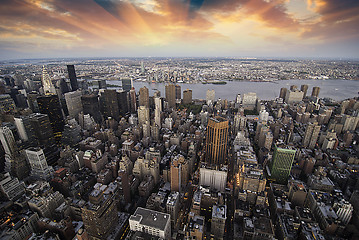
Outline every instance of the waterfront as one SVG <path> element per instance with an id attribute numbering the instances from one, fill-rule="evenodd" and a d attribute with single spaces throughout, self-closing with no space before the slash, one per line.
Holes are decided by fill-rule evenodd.
<path id="1" fill-rule="evenodd" d="M 311 79 L 309 80 L 284 80 L 272 82 L 260 82 L 238 81 L 228 81 L 226 85 L 204 84 L 192 84 L 178 83 L 181 87 L 182 91 L 188 88 L 192 90 L 193 98 L 196 99 L 205 99 L 207 89 L 214 89 L 216 99 L 220 98 L 223 99 L 234 100 L 234 99 L 238 93 L 242 94 L 250 92 L 255 92 L 260 99 L 265 100 L 270 100 L 279 96 L 280 88 L 284 87 L 288 88 L 292 85 L 297 85 L 300 89 L 300 85 L 305 84 L 309 86 L 307 95 L 311 95 L 312 87 L 317 86 L 321 88 L 319 96 L 323 98 L 327 97 L 336 100 L 343 100 L 349 98 L 358 96 L 359 86 L 359 81 L 347 80 L 317 80 Z M 141 87 L 146 86 L 149 90 L 152 96 L 157 89 L 161 92 L 161 96 L 165 96 L 165 85 L 168 83 L 153 83 L 134 81 L 133 85 L 138 92 Z M 121 81 L 107 81 L 107 83 L 121 86 Z"/>

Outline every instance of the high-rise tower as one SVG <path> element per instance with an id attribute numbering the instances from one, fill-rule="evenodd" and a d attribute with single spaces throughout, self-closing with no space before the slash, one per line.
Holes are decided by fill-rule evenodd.
<path id="1" fill-rule="evenodd" d="M 308 123 L 307 128 L 306 126 L 305 136 L 304 134 L 302 145 L 303 143 L 303 147 L 307 147 L 311 149 L 314 149 L 316 143 L 320 132 L 321 126 L 316 122 L 314 123 Z"/>
<path id="2" fill-rule="evenodd" d="M 49 118 L 51 125 L 55 138 L 59 138 L 62 136 L 62 132 L 64 129 L 64 120 L 61 106 L 57 95 L 48 95 L 46 96 L 41 96 L 37 98 L 38 105 L 39 107 L 40 113 L 47 114 Z"/>
<path id="3" fill-rule="evenodd" d="M 72 90 L 72 91 L 76 91 L 78 89 L 78 85 L 75 69 L 74 65 L 67 65 L 67 68 L 69 77 Z"/>
<path id="4" fill-rule="evenodd" d="M 218 166 L 222 164 L 225 164 L 226 160 L 227 150 L 227 143 L 228 135 L 229 121 L 224 118 L 217 116 L 217 117 L 209 119 L 207 128 L 206 141 L 206 159 L 207 163 L 213 166 Z"/>
<path id="5" fill-rule="evenodd" d="M 193 90 L 187 89 L 183 91 L 183 104 L 191 104 L 192 102 L 192 91 Z"/>
<path id="6" fill-rule="evenodd" d="M 215 91 L 214 89 L 210 90 L 208 89 L 206 93 L 206 101 L 208 106 L 211 102 L 213 105 L 215 98 Z"/>
<path id="7" fill-rule="evenodd" d="M 286 183 L 290 174 L 296 151 L 295 149 L 285 148 L 280 148 L 277 146 L 275 146 L 272 160 L 271 165 L 271 178 L 275 180 L 280 183 Z"/>
<path id="8" fill-rule="evenodd" d="M 78 119 L 78 117 L 79 113 L 83 110 L 82 106 L 81 99 L 82 94 L 81 91 L 72 91 L 74 92 L 65 93 L 65 98 L 68 111 L 71 118 L 75 118 Z"/>
<path id="9" fill-rule="evenodd" d="M 28 170 L 28 168 L 26 160 L 23 155 L 21 155 L 17 148 L 16 144 L 15 139 L 11 130 L 7 127 L 1 127 L 0 130 L 0 140 L 4 149 L 5 153 L 5 171 L 11 173 L 11 175 L 18 177 L 20 179 L 22 179 L 27 176 Z"/>
<path id="10" fill-rule="evenodd" d="M 90 239 L 107 239 L 107 238 L 116 225 L 118 221 L 118 215 L 116 207 L 117 203 L 116 197 L 118 194 L 118 189 L 115 183 L 110 183 L 108 186 L 100 184 L 95 185 L 95 189 L 91 192 L 89 196 L 89 200 L 86 205 L 82 206 L 81 213 L 85 229 L 90 237 Z"/>
<path id="11" fill-rule="evenodd" d="M 139 106 L 144 106 L 148 108 L 149 108 L 149 91 L 147 87 L 145 86 L 141 88 L 140 87 L 139 94 Z"/>
<path id="12" fill-rule="evenodd" d="M 319 96 L 320 88 L 321 87 L 313 87 L 311 96 L 314 97 L 318 97 Z"/>
<path id="13" fill-rule="evenodd" d="M 175 85 L 175 96 L 176 100 L 179 99 L 180 101 L 181 97 L 181 86 L 179 85 Z"/>
<path id="14" fill-rule="evenodd" d="M 45 180 L 50 180 L 53 169 L 51 169 L 53 168 L 48 166 L 45 155 L 42 149 L 40 148 L 30 148 L 25 150 L 25 153 L 29 163 L 31 167 L 31 176 Z"/>
<path id="15" fill-rule="evenodd" d="M 132 79 L 128 78 L 124 78 L 123 80 L 122 78 L 122 89 L 125 91 L 129 91 L 131 90 L 133 86 Z"/>
<path id="16" fill-rule="evenodd" d="M 134 87 L 132 87 L 129 94 L 130 104 L 130 112 L 134 113 L 134 111 L 135 113 L 137 109 L 137 105 L 136 92 Z"/>
<path id="17" fill-rule="evenodd" d="M 308 89 L 308 85 L 304 84 L 305 85 L 301 85 L 301 90 L 304 94 L 303 97 L 307 97 L 306 96 Z"/>
<path id="18" fill-rule="evenodd" d="M 176 107 L 176 88 L 174 84 L 170 84 L 165 86 L 166 101 L 168 102 L 168 106 L 171 108 Z"/>
<path id="19" fill-rule="evenodd" d="M 118 101 L 118 95 L 116 91 L 117 90 L 104 90 L 104 91 L 100 98 L 101 100 L 102 110 L 105 117 L 112 117 L 118 121 L 120 116 L 120 111 Z"/>
<path id="20" fill-rule="evenodd" d="M 52 128 L 51 123 L 47 114 L 34 113 L 28 116 L 31 124 L 31 126 L 34 132 L 36 140 L 38 141 L 39 145 L 44 145 L 49 146 L 53 144 L 54 142 L 54 136 Z"/>
<path id="21" fill-rule="evenodd" d="M 88 94 L 90 95 L 85 95 L 81 96 L 82 107 L 84 115 L 85 114 L 90 114 L 98 124 L 99 123 L 101 122 L 101 116 L 98 98 L 98 96 L 94 94 Z"/>
<path id="22" fill-rule="evenodd" d="M 155 102 L 155 123 L 160 129 L 161 127 L 161 117 L 162 107 L 162 103 L 161 98 L 157 97 L 156 96 L 154 100 Z"/>
<path id="23" fill-rule="evenodd" d="M 43 66 L 42 75 L 42 81 L 43 89 L 45 94 L 56 94 L 56 90 L 45 67 L 46 66 Z"/>

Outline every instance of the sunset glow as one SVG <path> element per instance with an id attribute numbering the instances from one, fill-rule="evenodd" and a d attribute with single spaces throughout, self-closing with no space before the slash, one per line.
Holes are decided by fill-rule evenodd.
<path id="1" fill-rule="evenodd" d="M 237 0 L 84 0 L 46 0 L 2 0 L 0 7 L 0 43 L 1 59 L 41 57 L 115 57 L 148 56 L 202 56 L 275 57 L 332 57 L 355 58 L 359 52 L 359 2 L 350 0 Z"/>

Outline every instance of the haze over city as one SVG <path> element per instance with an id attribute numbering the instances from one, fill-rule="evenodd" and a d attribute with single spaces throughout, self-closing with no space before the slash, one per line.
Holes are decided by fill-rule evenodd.
<path id="1" fill-rule="evenodd" d="M 359 2 L 351 0 L 336 1 L 332 0 L 280 0 L 276 1 L 260 0 L 130 0 L 122 1 L 108 0 L 79 0 L 75 1 L 63 0 L 44 1 L 40 0 L 2 0 L 0 8 L 0 59 L 76 57 L 113 57 L 164 56 L 171 57 L 194 56 L 278 57 L 341 58 L 357 58 L 359 50 L 359 13 Z"/>

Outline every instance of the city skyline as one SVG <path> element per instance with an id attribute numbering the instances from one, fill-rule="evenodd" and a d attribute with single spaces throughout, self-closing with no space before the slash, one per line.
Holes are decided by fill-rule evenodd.
<path id="1" fill-rule="evenodd" d="M 359 2 L 348 0 L 337 2 L 332 0 L 284 1 L 246 0 L 235 1 L 193 0 L 189 1 L 161 0 L 94 1 L 82 0 L 74 2 L 53 0 L 54 1 L 12 1 L 4 0 L 0 8 L 0 24 L 1 34 L 0 41 L 1 59 L 81 57 L 173 57 L 214 57 L 218 56 L 239 57 L 310 57 L 357 58 L 359 34 L 357 27 L 359 23 Z"/>

